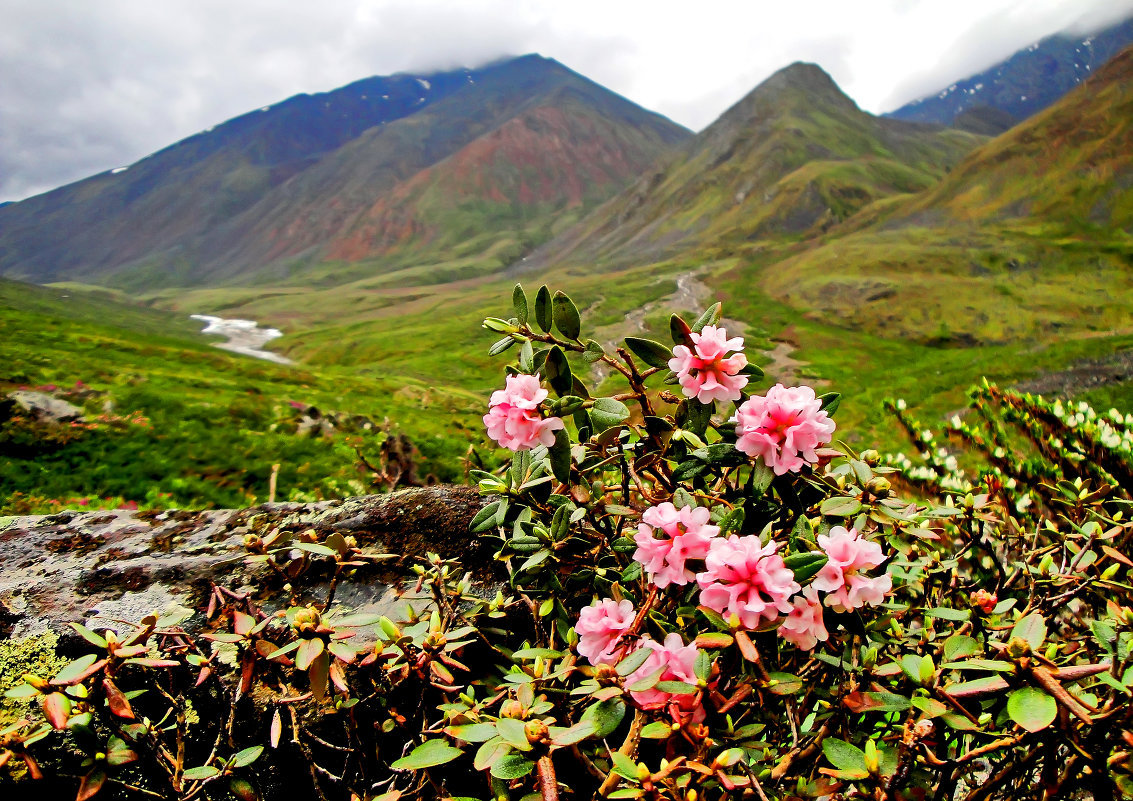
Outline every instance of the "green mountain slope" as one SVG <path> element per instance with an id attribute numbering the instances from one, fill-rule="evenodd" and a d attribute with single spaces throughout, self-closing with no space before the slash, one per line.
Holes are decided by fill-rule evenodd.
<path id="1" fill-rule="evenodd" d="M 749 241 L 792 238 L 820 232 L 878 199 L 927 188 L 983 138 L 959 131 L 878 118 L 861 111 L 819 67 L 800 63 L 787 67 L 769 78 L 671 157 L 574 228 L 549 243 L 532 258 L 539 265 L 599 263 L 621 265 Z"/>
<path id="2" fill-rule="evenodd" d="M 789 304 L 868 330 L 923 340 L 959 343 L 1006 341 L 1019 338 L 1098 334 L 1129 329 L 1133 295 L 1130 273 L 1133 257 L 1133 50 L 1125 51 L 1076 91 L 1041 113 L 976 149 L 936 186 L 916 196 L 871 207 L 800 254 L 782 260 L 764 272 L 766 291 Z"/>
<path id="3" fill-rule="evenodd" d="M 48 500 L 92 507 L 131 501 L 155 507 L 196 507 L 241 505 L 266 500 L 272 464 L 279 464 L 278 497 L 308 500 L 359 494 L 371 489 L 369 472 L 359 468 L 354 443 L 375 461 L 390 420 L 392 433 L 405 433 L 420 452 L 417 461 L 421 478 L 432 472 L 445 481 L 459 478 L 468 443 L 464 432 L 478 423 L 480 396 L 425 383 L 403 374 L 280 365 L 217 350 L 188 316 L 137 306 L 100 290 L 94 293 L 78 287 L 41 287 L 0 279 L 0 514 L 55 508 Z M 41 426 L 11 419 L 4 395 L 17 388 L 44 389 L 83 407 L 89 426 Z M 368 417 L 373 425 L 339 429 L 329 436 L 302 434 L 297 426 L 304 412 L 295 405 Z M 439 431 L 432 421 L 443 415 L 447 428 Z"/>

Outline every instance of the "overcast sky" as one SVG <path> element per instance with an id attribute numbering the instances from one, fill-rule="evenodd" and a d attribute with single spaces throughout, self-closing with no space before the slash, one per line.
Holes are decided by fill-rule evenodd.
<path id="1" fill-rule="evenodd" d="M 366 76 L 478 65 L 501 56 L 537 52 L 556 60 L 644 106 L 698 131 L 775 70 L 797 60 L 818 62 L 866 111 L 885 112 L 989 66 L 1043 36 L 1072 27 L 1086 31 L 1133 14 L 1133 0 L 637 0 L 71 0 L 0 0 L 0 201 L 18 199 L 137 159 L 223 120 L 301 92 L 326 91 Z"/>

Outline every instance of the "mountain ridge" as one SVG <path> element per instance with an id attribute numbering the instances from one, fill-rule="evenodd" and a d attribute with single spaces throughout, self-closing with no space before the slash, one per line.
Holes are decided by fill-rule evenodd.
<path id="1" fill-rule="evenodd" d="M 611 127 L 636 127 L 643 132 L 637 139 L 626 133 L 635 170 L 690 133 L 657 114 L 641 109 L 554 61 L 532 54 L 477 70 L 459 70 L 427 76 L 408 75 L 365 79 L 322 95 L 297 95 L 259 112 L 250 112 L 168 147 L 117 173 L 107 172 L 0 209 L 0 274 L 43 282 L 73 277 L 141 288 L 253 280 L 256 273 L 284 276 L 319 261 L 319 248 L 385 191 L 492 131 L 557 88 L 571 86 L 591 102 L 593 114 L 609 118 Z M 365 101 L 373 106 L 387 101 L 372 96 L 375 87 L 397 101 L 393 112 L 351 121 L 354 107 Z M 297 131 L 291 119 L 321 104 L 328 111 Z M 346 129 L 320 133 L 329 113 L 330 121 L 347 120 Z M 625 175 L 610 176 L 600 189 L 611 194 Z"/>

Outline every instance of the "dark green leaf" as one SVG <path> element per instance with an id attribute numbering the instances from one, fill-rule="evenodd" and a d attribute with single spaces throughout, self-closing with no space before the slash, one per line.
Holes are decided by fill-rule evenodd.
<path id="1" fill-rule="evenodd" d="M 634 337 L 626 337 L 625 341 L 628 348 L 644 362 L 651 367 L 662 368 L 667 368 L 669 359 L 673 357 L 672 351 L 660 343 L 650 339 Z"/>
<path id="2" fill-rule="evenodd" d="M 565 484 L 569 483 L 570 479 L 571 457 L 571 448 L 570 439 L 565 429 L 559 429 L 554 432 L 555 442 L 548 450 L 552 471 L 556 479 Z"/>
<path id="3" fill-rule="evenodd" d="M 560 347 L 556 345 L 549 350 L 545 367 L 547 380 L 558 395 L 562 396 L 571 395 L 573 386 L 571 369 L 564 352 Z"/>
<path id="4" fill-rule="evenodd" d="M 512 300 L 518 322 L 521 326 L 528 322 L 529 311 L 527 298 L 521 284 L 517 283 L 513 290 Z"/>
<path id="5" fill-rule="evenodd" d="M 692 332 L 689 326 L 682 318 L 675 314 L 670 317 L 670 333 L 674 343 L 677 345 L 685 345 L 691 349 L 695 347 L 695 344 L 691 337 Z"/>
<path id="6" fill-rule="evenodd" d="M 793 571 L 796 581 L 801 585 L 816 575 L 828 561 L 827 554 L 818 552 L 793 553 L 783 559 L 785 566 Z"/>
<path id="7" fill-rule="evenodd" d="M 620 661 L 616 666 L 616 672 L 621 676 L 628 676 L 639 668 L 648 658 L 653 651 L 647 648 L 638 648 Z"/>
<path id="8" fill-rule="evenodd" d="M 553 297 L 552 304 L 553 317 L 555 325 L 563 335 L 569 339 L 578 340 L 581 330 L 581 321 L 579 313 L 573 301 L 561 291 L 556 291 Z"/>
<path id="9" fill-rule="evenodd" d="M 613 398 L 597 398 L 590 410 L 590 418 L 597 434 L 628 419 L 630 413 L 625 404 Z"/>
<path id="10" fill-rule="evenodd" d="M 538 290 L 535 302 L 535 318 L 538 325 L 545 334 L 551 331 L 553 318 L 552 309 L 552 301 L 550 293 L 547 287 L 544 285 Z"/>
<path id="11" fill-rule="evenodd" d="M 233 756 L 230 763 L 234 767 L 244 767 L 253 763 L 258 759 L 264 750 L 264 746 L 256 745 L 242 750 Z"/>
<path id="12" fill-rule="evenodd" d="M 500 501 L 495 501 L 483 507 L 474 517 L 470 525 L 470 529 L 471 533 L 480 533 L 495 527 L 496 523 L 496 515 L 501 503 Z"/>
<path id="13" fill-rule="evenodd" d="M 821 403 L 821 409 L 829 415 L 833 415 L 839 406 L 841 401 L 841 394 L 836 392 L 822 394 L 818 398 Z"/>
<path id="14" fill-rule="evenodd" d="M 613 698 L 597 702 L 586 709 L 581 716 L 581 722 L 590 722 L 594 728 L 594 736 L 599 739 L 604 738 L 616 730 L 624 718 L 626 711 L 626 704 L 619 698 Z"/>
<path id="15" fill-rule="evenodd" d="M 189 781 L 197 781 L 210 778 L 219 774 L 219 769 L 210 765 L 206 765 L 188 769 L 182 774 L 182 778 Z"/>
<path id="16" fill-rule="evenodd" d="M 501 738 L 511 746 L 516 749 L 523 751 L 531 750 L 532 746 L 527 739 L 524 721 L 512 718 L 500 718 L 495 724 Z"/>

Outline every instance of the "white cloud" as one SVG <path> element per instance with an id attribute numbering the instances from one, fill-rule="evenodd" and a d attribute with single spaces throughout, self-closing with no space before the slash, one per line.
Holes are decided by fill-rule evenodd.
<path id="1" fill-rule="evenodd" d="M 301 92 L 325 91 L 369 75 L 473 66 L 501 56 L 541 52 L 623 95 L 698 130 L 774 71 L 795 60 L 817 61 L 866 110 L 883 111 L 977 71 L 1034 40 L 1071 25 L 1096 26 L 1133 12 L 1133 0 L 905 0 L 772 2 L 768 0 L 574 0 L 570 3 L 511 0 L 344 0 L 317 4 L 301 0 L 99 0 L 0 0 L 0 200 L 20 198 L 105 169 L 121 166 L 223 120 Z"/>

